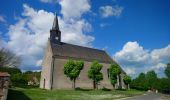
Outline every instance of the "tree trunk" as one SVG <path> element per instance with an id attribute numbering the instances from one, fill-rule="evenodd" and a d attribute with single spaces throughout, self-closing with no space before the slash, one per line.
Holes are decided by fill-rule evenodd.
<path id="1" fill-rule="evenodd" d="M 96 89 L 96 83 L 97 82 L 93 81 L 93 88 Z"/>
<path id="2" fill-rule="evenodd" d="M 73 79 L 73 86 L 72 86 L 74 90 L 75 88 L 76 83 L 75 85 L 76 82 L 76 79 Z"/>
<path id="3" fill-rule="evenodd" d="M 118 75 L 119 79 L 119 89 L 122 89 L 122 85 L 121 74 Z"/>
<path id="4" fill-rule="evenodd" d="M 116 84 L 112 85 L 113 87 L 113 91 L 115 89 L 115 85 Z"/>
<path id="5" fill-rule="evenodd" d="M 98 83 L 96 81 L 96 88 L 98 91 Z"/>

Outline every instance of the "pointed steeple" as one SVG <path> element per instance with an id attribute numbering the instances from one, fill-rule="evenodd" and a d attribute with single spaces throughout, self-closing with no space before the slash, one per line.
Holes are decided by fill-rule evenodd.
<path id="1" fill-rule="evenodd" d="M 57 14 L 55 14 L 55 16 L 52 28 L 50 31 L 50 38 L 51 42 L 56 44 L 60 44 L 61 40 L 61 33 L 59 29 L 58 18 L 57 19 Z"/>
<path id="2" fill-rule="evenodd" d="M 52 28 L 54 30 L 59 30 L 58 20 L 57 13 L 55 13 L 55 16 Z"/>

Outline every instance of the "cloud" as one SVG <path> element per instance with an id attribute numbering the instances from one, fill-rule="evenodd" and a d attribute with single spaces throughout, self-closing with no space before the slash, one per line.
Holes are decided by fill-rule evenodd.
<path id="1" fill-rule="evenodd" d="M 48 12 L 44 10 L 37 10 L 31 7 L 26 4 L 23 5 L 24 10 L 22 13 L 22 18 L 18 18 L 16 23 L 14 25 L 10 25 L 8 33 L 9 37 L 9 41 L 5 43 L 9 46 L 7 47 L 14 51 L 17 55 L 21 56 L 23 60 L 21 67 L 22 70 L 38 70 L 41 68 L 39 67 L 41 64 L 43 55 L 45 47 L 46 47 L 47 41 L 48 38 L 50 33 L 49 32 L 52 26 L 54 18 L 54 14 L 52 12 Z M 67 20 L 63 17 L 58 16 L 60 29 L 62 34 L 62 41 L 65 42 L 79 45 L 88 46 L 92 46 L 91 44 L 94 39 L 94 37 L 89 35 L 84 34 L 90 31 L 91 27 L 91 24 L 86 21 L 85 19 L 81 18 L 82 14 L 86 12 L 84 12 L 79 14 L 77 19 L 76 17 L 76 20 L 74 16 Z"/>
<path id="2" fill-rule="evenodd" d="M 41 2 L 46 3 L 51 3 L 59 1 L 57 0 L 40 0 Z"/>
<path id="3" fill-rule="evenodd" d="M 0 16 L 0 22 L 6 22 L 5 18 L 1 15 Z"/>
<path id="4" fill-rule="evenodd" d="M 60 2 L 61 8 L 61 12 L 65 18 L 80 18 L 82 15 L 83 14 L 89 11 L 90 11 L 91 6 L 90 5 L 90 1 L 88 0 L 75 0 L 77 1 L 71 0 L 61 0 Z"/>
<path id="5" fill-rule="evenodd" d="M 159 76 L 163 77 L 163 71 L 170 58 L 170 45 L 167 46 L 167 47 L 159 49 L 155 49 L 151 51 L 145 49 L 136 42 L 127 42 L 119 52 L 115 53 L 113 57 L 114 57 L 123 68 L 126 72 L 132 76 L 135 76 L 141 72 L 146 72 L 150 70 L 155 70 Z"/>
<path id="6" fill-rule="evenodd" d="M 6 46 L 6 42 L 4 41 L 0 38 L 0 49 L 5 47 Z"/>
<path id="7" fill-rule="evenodd" d="M 119 17 L 121 14 L 123 10 L 123 7 L 121 6 L 116 5 L 112 7 L 113 6 L 106 5 L 108 6 L 101 6 L 99 9 L 100 15 L 104 18 L 111 17 L 112 16 Z"/>
<path id="8" fill-rule="evenodd" d="M 108 23 L 101 23 L 100 26 L 101 28 L 112 25 Z"/>

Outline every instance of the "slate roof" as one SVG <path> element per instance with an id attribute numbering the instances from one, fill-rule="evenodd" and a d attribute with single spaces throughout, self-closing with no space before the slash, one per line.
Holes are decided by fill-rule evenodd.
<path id="1" fill-rule="evenodd" d="M 71 44 L 61 42 L 60 44 L 55 44 L 51 42 L 51 46 L 53 54 L 53 56 L 58 56 L 70 58 L 83 59 L 83 60 L 92 61 L 96 60 L 100 62 L 109 63 L 109 64 L 112 63 L 117 63 L 112 59 L 111 59 L 109 55 L 103 50 L 100 50 L 87 47 L 79 46 Z"/>

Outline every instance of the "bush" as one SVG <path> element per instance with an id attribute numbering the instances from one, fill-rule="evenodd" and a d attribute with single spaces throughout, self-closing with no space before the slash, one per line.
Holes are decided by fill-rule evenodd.
<path id="1" fill-rule="evenodd" d="M 163 93 L 167 93 L 170 94 L 170 79 L 166 78 L 161 78 L 163 79 L 159 79 L 158 84 L 157 86 L 159 91 Z"/>

